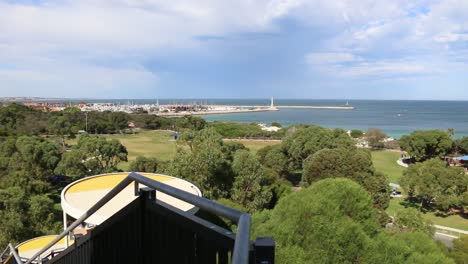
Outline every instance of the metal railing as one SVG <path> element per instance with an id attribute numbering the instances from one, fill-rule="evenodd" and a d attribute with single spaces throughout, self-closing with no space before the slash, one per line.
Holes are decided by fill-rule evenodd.
<path id="1" fill-rule="evenodd" d="M 17 264 L 18 263 L 23 263 L 23 262 L 20 257 L 14 246 L 10 243 L 9 243 L 5 250 L 4 250 L 0 256 L 0 259 L 2 262 L 8 260 L 9 258 L 9 257 L 13 256 L 13 257 Z"/>
<path id="2" fill-rule="evenodd" d="M 139 190 L 139 184 L 141 184 L 191 204 L 203 210 L 226 218 L 236 223 L 238 227 L 234 247 L 232 254 L 232 264 L 245 264 L 249 263 L 250 231 L 251 227 L 251 215 L 201 197 L 192 194 L 178 189 L 143 176 L 137 173 L 131 173 L 123 180 L 72 224 L 52 241 L 26 261 L 24 264 L 30 264 L 37 260 L 43 254 L 71 232 L 102 207 L 124 189 L 133 181 L 135 185 L 135 195 Z M 14 249 L 11 245 L 13 255 L 18 263 L 23 263 Z"/>

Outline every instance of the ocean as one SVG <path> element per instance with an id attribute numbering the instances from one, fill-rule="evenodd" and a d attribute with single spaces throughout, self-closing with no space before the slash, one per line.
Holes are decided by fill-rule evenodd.
<path id="1" fill-rule="evenodd" d="M 330 128 L 357 129 L 366 130 L 370 128 L 379 128 L 392 137 L 398 138 L 415 130 L 442 129 L 454 128 L 456 132 L 456 137 L 468 136 L 468 101 L 428 101 L 360 100 L 349 100 L 349 105 L 356 108 L 352 110 L 303 109 L 283 109 L 279 111 L 210 115 L 202 116 L 208 121 L 224 121 L 250 123 L 266 123 L 279 122 L 284 126 L 302 123 L 318 125 Z M 267 99 L 160 99 L 159 104 L 188 104 L 192 103 L 205 104 L 244 105 L 269 105 L 271 100 Z M 348 100 L 275 99 L 275 105 L 344 106 Z M 82 100 L 88 102 L 113 102 L 142 104 L 147 103 L 156 103 L 155 99 L 144 100 L 130 99 L 118 100 L 104 99 L 102 100 Z"/>

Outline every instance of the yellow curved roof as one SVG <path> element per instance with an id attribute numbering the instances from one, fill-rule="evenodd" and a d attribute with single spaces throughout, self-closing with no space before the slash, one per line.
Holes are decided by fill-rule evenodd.
<path id="1" fill-rule="evenodd" d="M 115 174 L 108 174 L 102 175 L 95 177 L 89 178 L 86 180 L 76 182 L 67 189 L 65 193 L 74 193 L 92 191 L 106 189 L 111 189 L 119 184 L 129 173 L 117 173 Z M 165 181 L 172 180 L 175 178 L 164 175 L 144 173 L 141 173 L 141 175 L 159 182 L 163 182 Z"/>
<path id="2" fill-rule="evenodd" d="M 129 172 L 113 173 L 93 176 L 81 179 L 70 184 L 62 190 L 61 201 L 62 209 L 68 215 L 76 219 L 80 217 L 90 208 L 123 180 L 128 176 Z M 134 193 L 134 185 L 130 184 L 125 188 L 94 214 L 87 219 L 85 223 L 96 225 L 100 224 L 138 197 Z M 196 186 L 189 182 L 175 177 L 165 175 L 150 173 L 139 173 L 141 175 L 154 180 L 195 195 L 201 196 L 201 192 Z M 158 200 L 184 211 L 190 211 L 197 210 L 194 206 L 190 204 L 165 194 L 161 192 L 157 192 L 156 196 Z M 139 187 L 145 187 L 143 184 Z"/>
<path id="3" fill-rule="evenodd" d="M 51 242 L 58 236 L 56 235 L 49 235 L 47 236 L 37 237 L 24 242 L 17 246 L 19 256 L 23 258 L 28 258 L 32 257 L 32 256 Z M 43 254 L 43 256 L 48 255 L 52 250 L 61 249 L 65 249 L 66 245 L 65 237 L 59 241 L 50 249 Z M 72 242 L 74 241 L 70 240 L 70 244 L 74 243 Z"/>

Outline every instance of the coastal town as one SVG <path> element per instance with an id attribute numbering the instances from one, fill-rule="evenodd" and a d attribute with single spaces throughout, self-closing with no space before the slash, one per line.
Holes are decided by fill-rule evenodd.
<path id="1" fill-rule="evenodd" d="M 104 112 L 108 111 L 113 112 L 138 113 L 144 113 L 153 114 L 161 116 L 172 117 L 188 115 L 202 115 L 219 114 L 240 113 L 255 112 L 278 111 L 281 109 L 320 109 L 343 110 L 352 110 L 355 108 L 349 105 L 341 106 L 298 106 L 276 105 L 272 97 L 269 105 L 229 105 L 191 104 L 159 104 L 159 99 L 153 104 L 136 104 L 129 101 L 125 104 L 112 102 L 96 103 L 89 103 L 84 101 L 80 102 L 52 101 L 42 101 L 36 100 L 20 101 L 20 103 L 36 110 L 46 112 L 56 112 L 61 111 L 68 107 L 75 107 L 85 112 L 89 112 L 93 111 L 100 112 Z"/>

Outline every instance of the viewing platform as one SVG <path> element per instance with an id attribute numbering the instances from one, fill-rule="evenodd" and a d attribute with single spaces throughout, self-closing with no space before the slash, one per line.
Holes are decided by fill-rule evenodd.
<path id="1" fill-rule="evenodd" d="M 88 177 L 74 182 L 63 189 L 61 196 L 61 204 L 64 215 L 64 229 L 67 225 L 69 215 L 76 220 L 93 205 L 103 197 L 130 173 L 111 173 Z M 89 226 L 99 225 L 111 216 L 137 198 L 134 194 L 134 187 L 129 185 L 93 215 L 86 220 L 86 224 Z M 174 177 L 160 174 L 146 173 L 141 173 L 141 175 L 148 178 L 168 185 L 200 197 L 202 196 L 201 191 L 194 185 L 184 180 Z M 158 193 L 158 199 L 185 212 L 189 212 L 193 213 L 197 211 L 197 207 L 163 193 Z"/>
<path id="2" fill-rule="evenodd" d="M 262 237 L 250 241 L 251 215 L 201 197 L 201 192 L 196 186 L 184 180 L 172 176 L 150 173 L 112 173 L 93 176 L 76 181 L 65 188 L 62 193 L 62 204 L 64 212 L 64 231 L 59 235 L 39 237 L 26 241 L 15 247 L 10 243 L 0 256 L 0 264 L 55 264 L 136 263 L 149 264 L 156 263 L 251 264 L 257 263 L 274 264 L 275 250 L 275 243 L 272 238 Z M 195 214 L 198 209 L 215 217 L 222 217 L 237 225 L 236 234 Z M 74 218 L 70 224 L 68 217 Z"/>
<path id="3" fill-rule="evenodd" d="M 21 259 L 29 259 L 40 250 L 55 239 L 59 235 L 50 235 L 44 236 L 34 238 L 26 241 L 20 244 L 16 247 L 19 255 Z M 41 255 L 41 258 L 46 258 L 50 255 L 52 257 L 67 248 L 67 243 L 64 237 L 48 250 Z M 69 241 L 69 245 L 73 244 L 73 240 Z"/>

